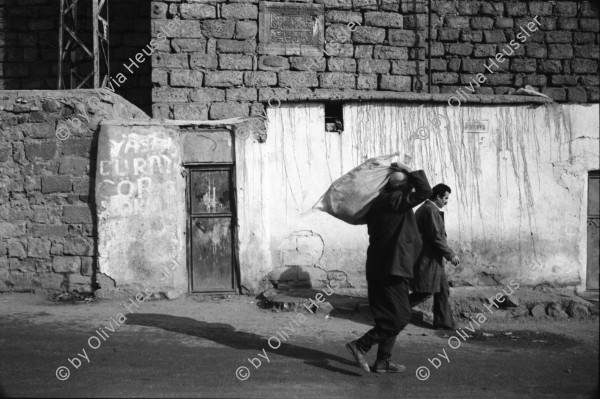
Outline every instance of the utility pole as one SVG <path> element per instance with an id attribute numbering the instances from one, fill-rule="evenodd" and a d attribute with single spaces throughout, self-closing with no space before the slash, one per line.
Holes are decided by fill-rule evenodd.
<path id="1" fill-rule="evenodd" d="M 58 89 L 100 88 L 106 83 L 110 75 L 109 66 L 109 45 L 108 0 L 60 0 L 59 52 L 58 79 Z M 78 14 L 78 7 L 80 2 L 87 7 L 91 2 L 92 12 L 92 30 L 81 20 Z"/>

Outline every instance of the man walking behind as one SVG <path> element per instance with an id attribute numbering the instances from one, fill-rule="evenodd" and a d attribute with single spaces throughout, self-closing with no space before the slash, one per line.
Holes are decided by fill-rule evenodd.
<path id="1" fill-rule="evenodd" d="M 404 366 L 394 364 L 390 360 L 397 335 L 403 330 L 410 320 L 411 312 L 409 301 L 409 288 L 415 262 L 422 246 L 412 208 L 418 205 L 431 195 L 431 189 L 425 174 L 422 170 L 413 171 L 403 164 L 392 164 L 393 172 L 385 190 L 374 200 L 366 217 L 370 241 L 367 253 L 366 271 L 369 303 L 376 325 L 359 339 L 351 342 L 346 345 L 363 371 L 371 372 L 365 356 L 374 344 L 378 344 L 377 358 L 372 371 L 379 373 L 388 372 L 401 372 L 405 370 Z"/>
<path id="2" fill-rule="evenodd" d="M 410 296 L 410 304 L 411 308 L 428 300 L 433 294 L 434 298 L 433 312 L 434 316 L 433 327 L 437 329 L 454 329 L 455 325 L 449 301 L 449 286 L 443 262 L 444 257 L 454 265 L 458 265 L 461 261 L 447 244 L 443 208 L 447 203 L 451 191 L 450 187 L 444 184 L 438 184 L 433 188 L 431 197 L 416 211 L 416 218 L 423 245 L 422 250 L 414 267 L 413 286 L 414 291 Z"/>

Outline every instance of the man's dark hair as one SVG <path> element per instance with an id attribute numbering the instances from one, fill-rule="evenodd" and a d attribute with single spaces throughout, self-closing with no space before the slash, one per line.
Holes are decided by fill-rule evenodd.
<path id="1" fill-rule="evenodd" d="M 446 192 L 451 193 L 451 191 L 450 187 L 442 183 L 438 184 L 432 188 L 432 194 L 429 199 L 434 201 L 439 195 L 439 197 L 443 197 Z"/>

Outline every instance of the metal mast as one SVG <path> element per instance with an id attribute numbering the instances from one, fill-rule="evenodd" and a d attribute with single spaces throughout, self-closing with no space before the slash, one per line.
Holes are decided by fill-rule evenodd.
<path id="1" fill-rule="evenodd" d="M 92 2 L 92 28 L 91 33 L 88 28 L 80 29 L 78 15 L 78 4 L 80 0 L 60 0 L 59 54 L 58 77 L 58 89 L 98 88 L 105 84 L 109 77 L 109 69 L 108 0 L 83 0 Z"/>

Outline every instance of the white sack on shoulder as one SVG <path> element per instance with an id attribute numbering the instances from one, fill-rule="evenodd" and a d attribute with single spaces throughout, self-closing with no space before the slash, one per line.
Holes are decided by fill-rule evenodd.
<path id="1" fill-rule="evenodd" d="M 398 161 L 398 153 L 372 158 L 337 179 L 312 208 L 326 212 L 337 218 L 354 225 L 365 224 L 364 217 L 368 211 L 372 202 L 383 190 L 392 172 L 390 168 L 391 164 Z"/>

